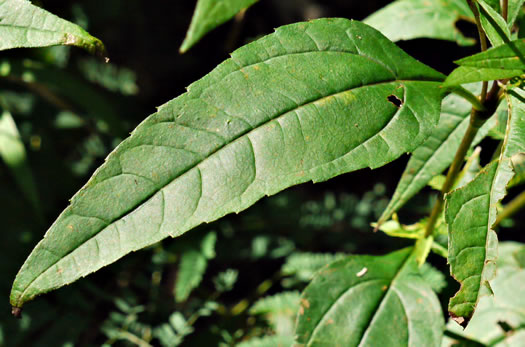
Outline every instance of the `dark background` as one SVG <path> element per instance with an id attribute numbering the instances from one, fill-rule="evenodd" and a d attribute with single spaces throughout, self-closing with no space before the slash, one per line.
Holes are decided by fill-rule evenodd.
<path id="1" fill-rule="evenodd" d="M 239 342 L 252 328 L 245 313 L 235 315 L 229 309 L 244 299 L 252 303 L 257 297 L 257 286 L 278 273 L 285 256 L 297 251 L 383 254 L 410 243 L 372 233 L 369 223 L 375 221 L 388 201 L 408 160 L 406 156 L 371 173 L 368 169 L 338 177 L 327 182 L 294 187 L 272 198 L 264 199 L 243 213 L 197 229 L 175 240 L 165 240 L 161 245 L 131 254 L 114 264 L 72 285 L 41 297 L 26 305 L 22 321 L 11 318 L 8 298 L 11 284 L 20 266 L 47 228 L 67 205 L 69 199 L 85 182 L 111 149 L 156 107 L 183 93 L 188 85 L 203 76 L 228 57 L 228 52 L 272 31 L 279 26 L 315 17 L 342 17 L 361 20 L 390 1 L 310 0 L 261 0 L 247 11 L 242 22 L 230 21 L 209 34 L 186 54 L 180 55 L 178 51 L 190 22 L 196 1 L 125 0 L 97 1 L 40 1 L 41 6 L 64 19 L 81 21 L 91 34 L 101 39 L 107 48 L 112 65 L 133 72 L 131 80 L 138 88 L 137 94 L 125 95 L 88 81 L 83 61 L 97 61 L 79 49 L 68 49 L 65 62 L 49 57 L 53 51 L 45 49 L 21 49 L 0 53 L 0 58 L 19 64 L 26 58 L 42 62 L 51 75 L 42 80 L 41 84 L 54 84 L 58 95 L 67 89 L 76 90 L 76 86 L 59 79 L 62 74 L 72 75 L 78 83 L 90 86 L 108 108 L 117 122 L 115 129 L 103 130 L 88 108 L 97 103 L 86 94 L 83 105 L 73 107 L 78 116 L 86 117 L 83 126 L 65 129 L 54 126 L 60 107 L 27 88 L 24 84 L 0 79 L 0 90 L 21 94 L 31 110 L 13 114 L 28 149 L 29 162 L 35 178 L 43 212 L 40 219 L 21 193 L 8 169 L 0 162 L 0 217 L 2 222 L 0 300 L 0 343 L 7 346 L 24 346 L 101 345 L 110 339 L 103 326 L 120 324 L 114 314 L 123 310 L 115 302 L 120 299 L 147 307 L 137 320 L 144 326 L 153 327 L 166 322 L 173 310 L 188 314 L 214 292 L 211 277 L 229 268 L 238 269 L 239 277 L 233 290 L 221 296 L 219 300 L 227 312 L 199 319 L 195 325 L 195 332 L 184 339 L 183 346 L 213 346 L 225 341 L 223 330 L 233 336 L 240 329 Z M 175 304 L 172 292 L 177 273 L 177 260 L 158 264 L 151 259 L 162 252 L 177 253 L 177 247 L 190 246 L 210 230 L 218 231 L 217 258 L 210 262 L 203 282 L 187 303 Z M 415 40 L 398 44 L 417 59 L 446 74 L 454 68 L 453 61 L 477 51 L 477 46 L 461 47 L 452 42 L 429 40 Z M 414 222 L 428 214 L 433 196 L 428 187 L 400 212 L 403 223 Z M 253 245 L 258 236 L 268 240 L 269 250 L 261 256 L 254 256 Z M 514 238 L 524 222 L 518 218 L 513 226 L 499 233 L 501 239 Z M 345 218 L 339 221 L 331 217 L 332 201 L 345 212 Z M 468 23 L 458 23 L 458 27 L 474 38 L 475 28 Z M 445 260 L 431 255 L 430 262 L 446 272 Z M 496 145 L 488 140 L 483 153 L 485 163 Z M 270 256 L 270 249 L 287 246 L 282 256 Z M 267 293 L 273 293 L 282 290 L 280 283 L 275 283 Z M 133 345 L 133 343 L 119 340 L 114 345 Z M 64 95 L 67 104 L 77 104 Z M 448 291 L 452 293 L 455 284 L 451 282 Z M 160 273 L 160 282 L 151 280 Z"/>

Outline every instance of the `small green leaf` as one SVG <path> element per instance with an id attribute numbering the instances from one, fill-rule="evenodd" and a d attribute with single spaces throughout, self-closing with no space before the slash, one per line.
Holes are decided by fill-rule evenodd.
<path id="1" fill-rule="evenodd" d="M 377 224 L 381 224 L 390 218 L 394 212 L 398 211 L 405 203 L 427 185 L 430 180 L 444 171 L 452 162 L 454 154 L 459 146 L 468 126 L 471 109 L 470 103 L 457 95 L 451 94 L 443 100 L 439 124 L 430 137 L 417 149 L 413 153 L 404 171 L 392 198 L 379 220 Z M 472 145 L 473 147 L 484 138 L 493 124 L 494 120 L 489 120 L 479 131 Z M 480 84 L 467 86 L 469 90 L 475 93 L 479 92 L 481 88 Z"/>
<path id="2" fill-rule="evenodd" d="M 92 36 L 77 25 L 62 19 L 36 6 L 32 5 L 30 1 L 24 0 L 0 0 L 0 37 L 2 38 L 0 42 L 0 51 L 13 48 L 32 47 L 40 47 L 56 45 L 69 45 L 81 47 L 93 54 L 103 56 L 106 54 L 104 46 L 100 40 Z"/>
<path id="3" fill-rule="evenodd" d="M 522 70 L 525 70 L 525 39 L 518 39 L 510 42 L 477 54 L 456 61 L 456 64 L 463 66 L 467 66 L 488 69 Z"/>
<path id="4" fill-rule="evenodd" d="M 35 248 L 15 279 L 11 298 L 13 306 L 18 306 L 40 294 L 72 282 L 134 251 L 155 243 L 169 236 L 175 237 L 203 223 L 213 221 L 227 214 L 244 210 L 263 197 L 297 184 L 309 181 L 317 182 L 366 167 L 377 168 L 418 147 L 429 135 L 437 124 L 442 96 L 440 85 L 443 75 L 413 59 L 375 30 L 359 22 L 342 19 L 322 19 L 282 27 L 275 32 L 240 49 L 208 75 L 188 87 L 188 92 L 159 108 L 158 112 L 143 121 L 124 142 L 115 149 L 85 186 L 71 199 L 71 203 L 51 227 L 44 238 Z"/>
<path id="5" fill-rule="evenodd" d="M 320 272 L 303 292 L 297 321 L 296 342 L 302 346 L 440 346 L 442 331 L 444 323 L 439 302 L 435 294 L 422 278 L 411 249 L 405 249 L 383 256 L 351 256 L 331 264 Z"/>
<path id="6" fill-rule="evenodd" d="M 485 68 L 481 68 L 469 66 L 460 66 L 452 71 L 443 84 L 444 87 L 456 86 L 468 83 L 506 79 L 516 77 L 524 74 L 524 71 L 519 69 L 505 69 Z"/>
<path id="7" fill-rule="evenodd" d="M 39 219 L 43 219 L 40 201 L 38 196 L 37 189 L 32 172 L 27 159 L 27 154 L 19 133 L 15 122 L 10 112 L 4 110 L 0 115 L 0 157 L 4 162 L 11 172 L 13 177 L 19 188 L 33 207 Z"/>
<path id="8" fill-rule="evenodd" d="M 183 53 L 189 50 L 194 45 L 204 37 L 207 33 L 230 19 L 242 10 L 246 9 L 258 1 L 259 0 L 198 0 L 196 8 L 188 31 L 185 39 L 180 48 L 180 52 Z"/>
<path id="9" fill-rule="evenodd" d="M 431 265 L 425 262 L 420 268 L 421 275 L 424 281 L 431 287 L 433 291 L 439 294 L 445 288 L 447 284 L 445 276 L 442 272 L 435 268 Z"/>
<path id="10" fill-rule="evenodd" d="M 508 3 L 508 21 L 507 19 L 509 30 L 513 26 L 520 12 L 522 11 L 525 0 L 509 0 Z"/>
<path id="11" fill-rule="evenodd" d="M 468 19 L 473 21 L 473 16 L 466 2 L 462 0 L 398 0 L 388 5 L 365 19 L 364 22 L 379 30 L 392 41 L 407 40 L 419 38 L 430 38 L 454 41 L 461 45 L 471 45 L 475 43 L 474 40 L 463 35 L 456 27 L 456 22 L 460 19 Z"/>
<path id="12" fill-rule="evenodd" d="M 299 301 L 300 293 L 295 291 L 291 292 L 285 292 L 263 298 L 258 300 L 250 309 L 250 313 L 255 315 L 260 314 L 278 314 L 282 313 L 295 315 L 299 307 Z"/>
<path id="13" fill-rule="evenodd" d="M 453 318 L 461 325 L 466 325 L 472 316 L 479 299 L 484 295 L 492 293 L 489 282 L 495 275 L 495 262 L 497 255 L 497 237 L 492 227 L 496 219 L 496 204 L 506 195 L 506 187 L 513 175 L 511 157 L 517 153 L 525 152 L 525 115 L 524 92 L 518 89 L 514 89 L 508 92 L 508 99 L 510 112 L 506 135 L 499 159 L 492 162 L 477 175 L 475 179 L 463 187 L 454 191 L 446 196 L 445 215 L 449 230 L 449 260 L 452 276 L 461 283 L 461 288 L 455 296 L 449 301 L 449 310 Z"/>
<path id="14" fill-rule="evenodd" d="M 501 17 L 502 16 L 483 0 L 477 0 L 478 5 L 479 3 L 480 20 L 485 33 L 494 47 L 510 42 L 510 31 L 505 20 Z"/>
<path id="15" fill-rule="evenodd" d="M 294 253 L 287 258 L 285 263 L 282 268 L 282 273 L 287 276 L 294 275 L 298 280 L 307 282 L 311 280 L 317 271 L 328 264 L 345 257 L 345 254 L 317 253 Z"/>

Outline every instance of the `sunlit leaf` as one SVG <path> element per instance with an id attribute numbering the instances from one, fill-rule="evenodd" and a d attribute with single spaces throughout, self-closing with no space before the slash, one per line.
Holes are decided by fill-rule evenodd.
<path id="1" fill-rule="evenodd" d="M 418 38 L 430 38 L 454 41 L 461 45 L 471 45 L 476 41 L 465 36 L 457 29 L 456 24 L 459 19 L 467 19 L 473 21 L 473 16 L 466 2 L 462 0 L 399 0 L 390 4 L 366 18 L 364 22 L 372 26 L 380 31 L 392 41 L 407 40 Z"/>
<path id="2" fill-rule="evenodd" d="M 456 61 L 457 65 L 489 69 L 521 70 L 525 70 L 525 39 L 518 39 L 510 42 L 477 54 Z"/>
<path id="3" fill-rule="evenodd" d="M 58 17 L 36 6 L 32 5 L 30 1 L 26 0 L 0 0 L 0 50 L 27 47 L 39 47 L 57 45 L 69 45 L 81 47 L 93 54 L 101 55 L 105 55 L 105 48 L 101 41 L 89 34 L 79 26 Z"/>
<path id="4" fill-rule="evenodd" d="M 441 87 L 442 75 L 410 57 L 375 30 L 362 23 L 341 19 L 323 19 L 281 27 L 272 34 L 241 48 L 209 74 L 188 88 L 188 92 L 164 105 L 135 129 L 130 137 L 114 150 L 85 186 L 71 199 L 71 203 L 51 227 L 21 268 L 13 286 L 11 302 L 16 307 L 40 294 L 72 282 L 117 260 L 126 254 L 157 242 L 169 236 L 176 237 L 200 224 L 213 221 L 229 213 L 242 211 L 264 196 L 274 194 L 290 186 L 309 181 L 324 181 L 337 175 L 367 167 L 377 168 L 418 147 L 429 135 L 437 123 L 442 95 Z"/>
<path id="5" fill-rule="evenodd" d="M 501 45 L 510 41 L 510 31 L 505 20 L 501 16 L 501 15 L 483 0 L 476 0 L 479 5 L 480 20 L 485 33 L 493 46 L 495 47 Z"/>
<path id="6" fill-rule="evenodd" d="M 433 291 L 421 277 L 412 249 L 406 249 L 383 256 L 351 256 L 331 264 L 320 271 L 301 296 L 301 304 L 297 318 L 296 341 L 299 345 L 312 346 L 439 346 L 444 322 L 439 302 Z"/>

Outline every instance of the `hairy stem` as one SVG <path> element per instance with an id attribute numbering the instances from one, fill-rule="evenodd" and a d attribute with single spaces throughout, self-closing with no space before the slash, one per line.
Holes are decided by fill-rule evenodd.
<path id="1" fill-rule="evenodd" d="M 494 224 L 494 227 L 498 226 L 501 222 L 503 220 L 512 216 L 518 212 L 520 210 L 525 207 L 525 191 L 519 194 L 519 195 L 506 205 L 505 205 L 503 210 L 502 212 L 498 214 L 497 218 Z"/>

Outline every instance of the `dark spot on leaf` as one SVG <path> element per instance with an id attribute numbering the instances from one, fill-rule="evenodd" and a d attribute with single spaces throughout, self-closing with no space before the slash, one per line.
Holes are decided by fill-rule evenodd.
<path id="1" fill-rule="evenodd" d="M 387 97 L 387 100 L 392 103 L 392 104 L 398 108 L 400 108 L 403 104 L 402 100 L 401 100 L 396 96 L 392 94 Z"/>

